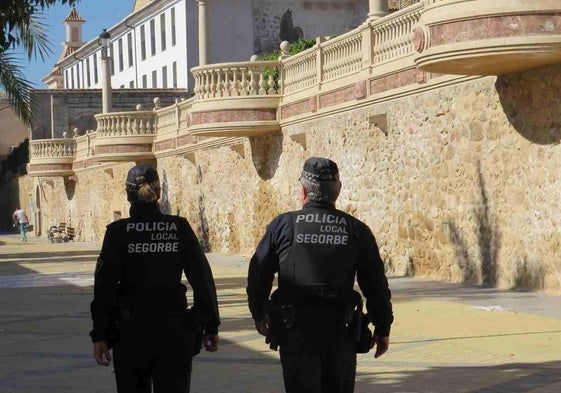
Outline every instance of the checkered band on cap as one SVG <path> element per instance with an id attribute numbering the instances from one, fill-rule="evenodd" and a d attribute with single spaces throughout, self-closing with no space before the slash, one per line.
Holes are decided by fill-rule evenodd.
<path id="1" fill-rule="evenodd" d="M 302 178 L 307 179 L 311 181 L 324 181 L 337 180 L 339 175 L 335 174 L 328 173 L 318 174 L 314 174 L 306 171 L 302 171 L 301 176 Z"/>
<path id="2" fill-rule="evenodd" d="M 142 179 L 144 177 L 142 176 L 137 177 L 139 178 L 137 182 L 135 183 L 131 183 L 127 181 L 125 184 L 126 186 L 126 191 L 133 192 L 139 191 L 138 190 L 142 184 L 148 184 L 151 188 L 155 190 L 160 188 L 160 184 L 159 180 L 154 181 L 149 183 Z"/>
<path id="3" fill-rule="evenodd" d="M 156 189 L 160 188 L 159 176 L 156 170 L 152 166 L 144 164 L 139 164 L 132 168 L 128 173 L 127 178 L 125 184 L 127 191 L 131 192 L 135 192 L 139 189 L 142 184 L 148 184 L 151 188 Z"/>

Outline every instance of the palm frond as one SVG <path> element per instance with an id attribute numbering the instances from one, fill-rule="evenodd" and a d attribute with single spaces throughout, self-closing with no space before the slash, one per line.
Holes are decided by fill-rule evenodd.
<path id="1" fill-rule="evenodd" d="M 48 30 L 48 26 L 45 22 L 46 19 L 44 14 L 40 12 L 37 12 L 30 17 L 28 25 L 24 23 L 16 27 L 15 32 L 18 44 L 25 53 L 26 53 L 29 60 L 33 59 L 37 60 L 38 56 L 43 62 L 47 56 L 53 53 Z"/>
<path id="2" fill-rule="evenodd" d="M 27 125 L 31 125 L 32 120 L 31 101 L 31 91 L 33 88 L 33 84 L 27 81 L 22 70 L 22 66 L 18 61 L 16 57 L 4 52 L 0 52 L 0 87 L 3 91 L 8 101 L 13 105 L 14 109 L 23 122 Z"/>

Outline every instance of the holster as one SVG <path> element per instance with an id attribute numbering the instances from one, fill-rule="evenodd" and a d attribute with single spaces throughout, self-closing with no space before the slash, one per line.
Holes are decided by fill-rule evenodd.
<path id="1" fill-rule="evenodd" d="M 200 353 L 204 336 L 204 331 L 201 320 L 200 314 L 194 306 L 185 310 L 185 317 L 187 328 L 192 331 L 193 336 L 193 340 L 192 345 L 193 345 L 192 356 L 196 356 Z"/>
<path id="2" fill-rule="evenodd" d="M 279 345 L 283 340 L 287 329 L 292 327 L 295 322 L 295 318 L 296 310 L 293 304 L 289 304 L 288 299 L 283 298 L 276 290 L 272 295 L 268 307 L 269 329 L 265 340 L 267 344 L 269 344 L 270 349 L 277 351 Z"/>
<path id="3" fill-rule="evenodd" d="M 350 304 L 345 315 L 345 322 L 350 336 L 354 343 L 355 353 L 367 353 L 370 351 L 373 334 L 369 327 L 370 321 L 368 314 L 364 314 L 362 297 L 359 292 L 353 291 L 354 300 Z"/>
<path id="4" fill-rule="evenodd" d="M 121 325 L 124 316 L 127 319 L 128 315 L 123 316 L 120 306 L 114 305 L 110 312 L 110 318 L 108 326 L 107 337 L 108 345 L 110 349 L 114 347 L 116 341 L 118 341 L 120 337 Z"/>

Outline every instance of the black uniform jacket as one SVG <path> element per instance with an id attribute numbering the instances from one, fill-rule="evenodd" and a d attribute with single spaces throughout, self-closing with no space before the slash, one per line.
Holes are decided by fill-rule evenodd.
<path id="1" fill-rule="evenodd" d="M 183 272 L 193 290 L 194 305 L 199 312 L 205 333 L 216 334 L 220 323 L 215 286 L 210 266 L 191 227 L 185 218 L 176 216 L 163 215 L 155 205 L 144 209 L 137 209 L 133 217 L 116 221 L 108 225 L 96 267 L 94 287 L 94 298 L 91 304 L 91 314 L 93 321 L 93 329 L 90 333 L 93 343 L 108 338 L 111 315 L 116 306 L 134 311 L 138 310 L 147 314 L 180 313 L 187 308 L 186 288 L 181 282 Z"/>
<path id="2" fill-rule="evenodd" d="M 253 318 L 258 321 L 265 317 L 267 304 L 271 291 L 275 273 L 279 272 L 279 290 L 291 291 L 295 289 L 316 292 L 338 292 L 351 291 L 356 277 L 359 286 L 367 301 L 366 306 L 376 333 L 382 336 L 388 336 L 393 318 L 391 296 L 384 270 L 384 266 L 374 236 L 367 225 L 348 214 L 338 210 L 331 204 L 312 201 L 305 204 L 302 210 L 281 214 L 270 223 L 250 262 L 247 289 L 249 307 Z"/>

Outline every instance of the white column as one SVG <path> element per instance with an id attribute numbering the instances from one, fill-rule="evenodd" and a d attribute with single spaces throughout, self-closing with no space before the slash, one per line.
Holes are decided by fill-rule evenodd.
<path id="1" fill-rule="evenodd" d="M 101 75 L 102 99 L 102 113 L 107 113 L 111 112 L 112 108 L 112 97 L 111 74 L 111 62 L 112 60 L 109 54 L 107 49 L 102 49 L 102 53 L 101 60 L 102 64 Z"/>
<path id="2" fill-rule="evenodd" d="M 378 19 L 388 14 L 388 0 L 369 0 L 369 10 L 368 17 L 371 21 L 372 20 Z"/>
<path id="3" fill-rule="evenodd" d="M 198 25 L 199 51 L 199 65 L 207 65 L 208 53 L 207 30 L 207 25 L 206 4 L 207 0 L 198 0 Z"/>

